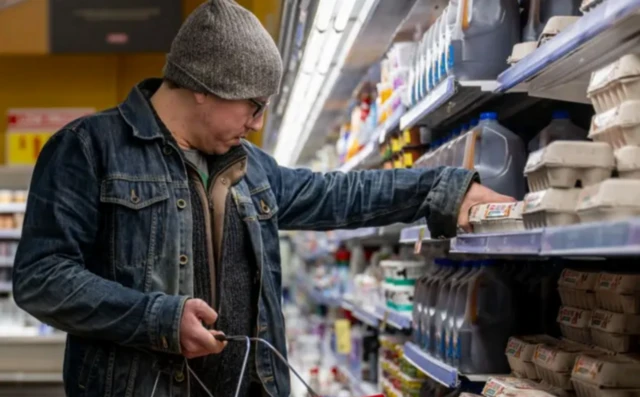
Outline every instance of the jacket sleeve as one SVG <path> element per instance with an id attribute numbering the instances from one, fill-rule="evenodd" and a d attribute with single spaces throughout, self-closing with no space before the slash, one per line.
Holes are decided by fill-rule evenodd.
<path id="1" fill-rule="evenodd" d="M 316 173 L 306 169 L 292 169 L 278 166 L 272 159 L 274 169 L 272 186 L 275 186 L 279 209 L 278 218 L 281 229 L 314 230 L 345 229 L 372 226 L 381 226 L 393 223 L 410 223 L 425 217 L 429 228 L 433 237 L 453 237 L 456 233 L 457 215 L 463 199 L 472 182 L 480 182 L 476 172 L 458 168 L 442 167 L 422 169 L 381 170 L 371 171 Z"/>
<path id="2" fill-rule="evenodd" d="M 145 293 L 128 288 L 99 276 L 88 269 L 96 269 L 90 263 L 98 236 L 101 219 L 99 204 L 100 186 L 96 170 L 96 162 L 87 139 L 80 131 L 64 130 L 54 135 L 44 147 L 37 161 L 31 183 L 21 240 L 16 255 L 13 278 L 14 301 L 22 308 L 38 319 L 68 333 L 84 337 L 106 340 L 132 347 L 180 354 L 179 326 L 186 297 L 172 296 L 157 292 Z"/>

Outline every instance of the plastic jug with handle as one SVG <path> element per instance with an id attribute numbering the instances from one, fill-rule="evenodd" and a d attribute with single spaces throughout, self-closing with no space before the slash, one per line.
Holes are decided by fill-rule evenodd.
<path id="1" fill-rule="evenodd" d="M 551 123 L 546 127 L 531 140 L 528 145 L 528 148 L 530 152 L 536 151 L 547 146 L 547 145 L 556 140 L 586 140 L 588 136 L 588 132 L 572 123 L 569 113 L 563 110 L 560 110 L 553 112 Z"/>
<path id="2" fill-rule="evenodd" d="M 436 259 L 434 262 L 440 269 L 437 274 L 432 277 L 427 287 L 424 302 L 422 307 L 423 311 L 421 318 L 421 324 L 423 336 L 423 340 L 422 349 L 432 354 L 436 351 L 436 341 L 435 337 L 436 327 L 436 318 L 439 293 L 441 286 L 445 283 L 449 276 L 457 269 L 451 261 L 443 259 Z"/>
<path id="3" fill-rule="evenodd" d="M 455 287 L 460 279 L 470 270 L 468 266 L 462 265 L 457 268 L 457 270 L 452 274 L 441 284 L 438 297 L 435 320 L 435 337 L 436 341 L 435 346 L 435 356 L 440 359 L 445 360 L 446 356 L 446 332 L 445 328 L 447 323 L 448 316 L 453 314 L 453 309 L 449 306 L 453 301 L 451 297 L 455 291 Z"/>

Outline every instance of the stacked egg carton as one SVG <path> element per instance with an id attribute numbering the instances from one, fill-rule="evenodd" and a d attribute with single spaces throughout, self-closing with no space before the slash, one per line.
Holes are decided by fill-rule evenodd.
<path id="1" fill-rule="evenodd" d="M 583 190 L 580 195 L 577 211 L 581 222 L 602 221 L 612 221 L 640 215 L 640 174 L 640 55 L 630 54 L 592 74 L 588 94 L 596 111 L 591 126 L 589 137 L 595 141 L 608 144 L 613 150 L 619 178 L 607 180 Z"/>
<path id="2" fill-rule="evenodd" d="M 589 187 L 596 185 L 610 177 L 615 166 L 615 159 L 610 145 L 600 142 L 576 141 L 554 141 L 547 146 L 530 154 L 525 169 L 530 192 L 525 198 L 523 216 L 524 224 L 527 229 L 574 224 L 580 222 L 576 208 L 580 194 L 580 189 L 575 186 Z"/>

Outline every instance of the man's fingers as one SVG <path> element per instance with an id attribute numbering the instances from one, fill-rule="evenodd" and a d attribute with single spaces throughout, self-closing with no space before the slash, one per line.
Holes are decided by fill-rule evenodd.
<path id="1" fill-rule="evenodd" d="M 195 312 L 196 316 L 206 324 L 211 325 L 215 323 L 217 319 L 218 315 L 206 302 L 199 300 L 195 308 Z"/>

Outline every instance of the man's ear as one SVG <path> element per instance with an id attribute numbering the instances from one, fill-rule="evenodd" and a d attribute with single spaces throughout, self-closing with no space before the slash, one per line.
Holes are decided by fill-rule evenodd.
<path id="1" fill-rule="evenodd" d="M 198 93 L 196 92 L 193 94 L 195 98 L 197 104 L 202 104 L 205 102 L 207 95 L 208 94 Z"/>

